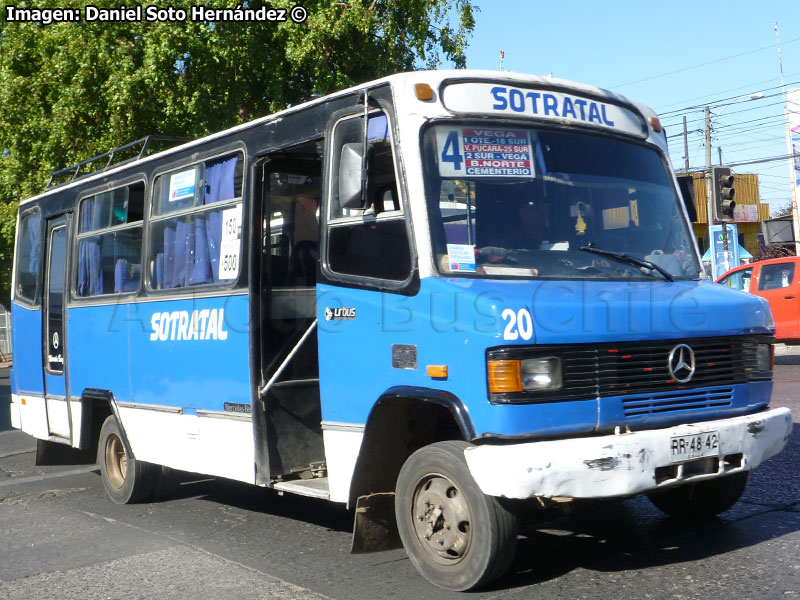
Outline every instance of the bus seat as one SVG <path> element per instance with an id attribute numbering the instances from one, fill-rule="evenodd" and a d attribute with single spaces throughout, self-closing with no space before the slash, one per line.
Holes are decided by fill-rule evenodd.
<path id="1" fill-rule="evenodd" d="M 121 292 L 134 291 L 138 290 L 141 273 L 141 264 L 130 264 L 126 259 L 120 259 L 116 261 L 115 270 L 115 283 L 114 292 Z"/>
<path id="2" fill-rule="evenodd" d="M 780 288 L 780 285 L 774 274 L 774 273 L 767 272 L 762 274 L 762 279 L 761 284 L 759 288 L 761 290 L 769 290 L 776 289 Z"/>
<path id="3" fill-rule="evenodd" d="M 288 260 L 285 256 L 279 255 L 270 255 L 270 277 L 271 285 L 277 287 L 284 287 L 288 285 L 289 271 Z"/>

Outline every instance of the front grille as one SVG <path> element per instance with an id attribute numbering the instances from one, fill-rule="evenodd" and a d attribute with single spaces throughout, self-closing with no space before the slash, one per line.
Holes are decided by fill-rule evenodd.
<path id="1" fill-rule="evenodd" d="M 556 392 L 534 393 L 527 392 L 491 395 L 492 402 L 521 402 L 554 401 L 649 394 L 676 394 L 675 399 L 689 396 L 683 391 L 697 388 L 728 386 L 755 381 L 768 381 L 772 379 L 771 371 L 758 371 L 756 351 L 759 343 L 771 343 L 775 340 L 770 336 L 727 336 L 719 337 L 594 344 L 522 346 L 489 349 L 486 354 L 489 359 L 521 359 L 545 356 L 558 356 L 561 360 L 564 386 Z M 679 383 L 669 374 L 668 359 L 671 351 L 679 344 L 687 344 L 695 353 L 695 372 L 687 383 Z M 696 399 L 690 399 L 686 402 L 693 403 Z"/>
<path id="2" fill-rule="evenodd" d="M 658 414 L 676 411 L 726 407 L 731 405 L 734 393 L 732 388 L 715 388 L 710 390 L 688 390 L 676 392 L 627 397 L 623 399 L 623 409 L 626 417 L 631 417 L 652 414 Z"/>

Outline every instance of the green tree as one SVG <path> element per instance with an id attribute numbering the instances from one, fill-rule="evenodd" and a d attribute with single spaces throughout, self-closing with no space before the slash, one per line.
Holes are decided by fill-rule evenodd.
<path id="1" fill-rule="evenodd" d="M 6 6 L 29 7 L 29 2 L 0 0 L 0 153 L 0 301 L 8 303 L 17 201 L 43 191 L 51 172 L 149 134 L 197 137 L 276 111 L 310 98 L 381 76 L 422 67 L 433 68 L 446 60 L 458 68 L 466 66 L 464 52 L 474 25 L 474 0 L 304 0 L 308 16 L 304 23 L 193 22 L 190 14 L 184 22 L 85 22 L 49 24 L 5 22 Z M 51 0 L 47 8 L 78 8 L 83 12 L 87 4 L 116 9 L 123 3 L 104 0 L 98 2 Z M 171 0 L 169 5 L 189 11 L 198 2 Z M 289 10 L 296 2 L 275 0 L 268 5 Z M 228 8 L 236 4 L 212 0 L 202 6 Z M 244 1 L 243 6 L 254 9 L 263 3 Z"/>

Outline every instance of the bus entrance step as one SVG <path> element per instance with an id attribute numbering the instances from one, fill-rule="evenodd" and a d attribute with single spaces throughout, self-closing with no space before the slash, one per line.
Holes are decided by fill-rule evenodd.
<path id="1" fill-rule="evenodd" d="M 329 498 L 328 477 L 317 478 L 302 480 L 281 481 L 274 483 L 273 487 L 277 490 L 308 496 L 325 499 Z"/>

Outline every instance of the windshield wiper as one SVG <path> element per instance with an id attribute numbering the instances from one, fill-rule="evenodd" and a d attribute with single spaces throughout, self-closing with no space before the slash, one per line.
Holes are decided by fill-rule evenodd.
<path id="1" fill-rule="evenodd" d="M 592 246 L 581 246 L 580 250 L 609 257 L 621 262 L 657 271 L 660 274 L 668 281 L 675 281 L 674 276 L 661 267 L 652 262 L 634 257 L 624 253 L 600 249 Z"/>

